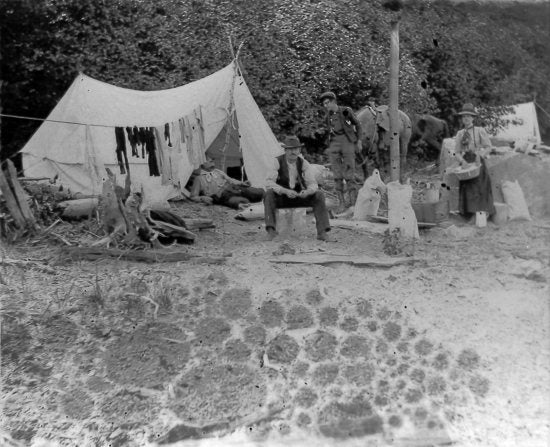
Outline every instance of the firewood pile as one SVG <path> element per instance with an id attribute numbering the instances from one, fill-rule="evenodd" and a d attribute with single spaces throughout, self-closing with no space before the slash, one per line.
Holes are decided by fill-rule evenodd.
<path id="1" fill-rule="evenodd" d="M 192 244 L 197 236 L 193 231 L 215 227 L 211 219 L 184 219 L 171 210 L 142 209 L 144 192 L 131 191 L 129 177 L 124 188 L 117 185 L 115 175 L 108 170 L 108 179 L 104 182 L 101 195 L 97 197 L 75 196 L 55 184 L 55 180 L 44 182 L 36 182 L 43 179 L 18 179 L 12 162 L 6 161 L 4 170 L 0 170 L 0 237 L 9 242 L 25 240 L 33 245 L 40 243 L 64 246 L 66 248 L 85 248 L 95 256 L 108 250 L 160 249 L 177 244 Z"/>

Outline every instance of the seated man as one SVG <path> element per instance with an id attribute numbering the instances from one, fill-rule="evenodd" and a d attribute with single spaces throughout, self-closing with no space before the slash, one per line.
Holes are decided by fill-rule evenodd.
<path id="1" fill-rule="evenodd" d="M 264 200 L 266 230 L 268 234 L 268 240 L 272 240 L 276 235 L 276 209 L 284 208 L 312 207 L 316 221 L 317 233 L 317 239 L 327 241 L 330 229 L 328 212 L 325 203 L 325 198 L 323 192 L 318 190 L 318 185 L 315 179 L 314 173 L 309 163 L 300 156 L 300 151 L 303 146 L 298 138 L 294 136 L 287 136 L 282 145 L 285 150 L 285 154 L 277 157 L 273 170 L 269 175 L 266 182 L 266 190 Z"/>
<path id="2" fill-rule="evenodd" d="M 208 158 L 201 166 L 201 171 L 195 178 L 192 184 L 190 195 L 190 199 L 194 201 L 203 203 L 224 205 L 232 208 L 239 209 L 239 204 L 247 204 L 251 202 L 259 202 L 262 200 L 264 193 L 263 189 L 251 187 L 247 182 L 242 182 L 232 178 L 222 171 L 216 168 L 213 160 Z"/>

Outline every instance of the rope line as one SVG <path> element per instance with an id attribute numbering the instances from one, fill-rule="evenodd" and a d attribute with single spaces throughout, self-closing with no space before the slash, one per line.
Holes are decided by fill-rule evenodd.
<path id="1" fill-rule="evenodd" d="M 538 107 L 539 107 L 542 112 L 544 112 L 550 119 L 550 114 L 536 102 L 534 100 L 534 104 Z"/>
<path id="2" fill-rule="evenodd" d="M 0 116 L 10 118 L 30 120 L 34 121 L 51 122 L 67 124 L 81 125 L 86 126 L 100 127 L 109 128 L 122 127 L 120 126 L 115 126 L 96 124 L 92 124 L 76 122 L 50 119 L 44 118 L 40 118 L 24 116 L 7 114 L 0 113 Z"/>

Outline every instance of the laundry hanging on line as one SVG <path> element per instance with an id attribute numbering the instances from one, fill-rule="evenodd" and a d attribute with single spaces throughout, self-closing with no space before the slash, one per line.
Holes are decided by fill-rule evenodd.
<path id="1" fill-rule="evenodd" d="M 120 169 L 120 173 L 123 174 L 129 173 L 130 169 L 129 168 L 129 164 L 127 155 L 126 150 L 126 141 L 124 133 L 124 129 L 121 127 L 115 127 L 116 151 L 116 155 L 118 164 Z"/>

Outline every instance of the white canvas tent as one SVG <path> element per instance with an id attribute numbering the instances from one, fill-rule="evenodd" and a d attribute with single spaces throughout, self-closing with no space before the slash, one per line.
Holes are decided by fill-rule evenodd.
<path id="1" fill-rule="evenodd" d="M 540 143 L 541 139 L 535 106 L 534 102 L 518 104 L 513 106 L 514 110 L 512 113 L 504 115 L 500 118 L 511 121 L 504 128 L 496 131 L 494 137 L 500 140 L 512 141 L 516 143 L 516 147 L 520 147 L 527 143 Z"/>
<path id="2" fill-rule="evenodd" d="M 238 123 L 238 139 L 233 131 L 227 138 L 228 143 L 239 144 L 248 178 L 253 186 L 263 186 L 267 173 L 274 163 L 274 158 L 282 153 L 282 149 L 254 100 L 234 61 L 224 68 L 206 77 L 177 88 L 157 91 L 139 91 L 117 87 L 91 78 L 80 73 L 45 121 L 22 149 L 24 174 L 28 177 L 53 177 L 58 174 L 59 182 L 74 192 L 86 194 L 97 194 L 101 192 L 102 179 L 106 176 L 105 167 L 117 174 L 117 182 L 123 185 L 125 178 L 118 169 L 114 128 L 131 126 L 146 127 L 158 127 L 178 120 L 200 108 L 206 150 L 215 141 L 220 142 L 220 133 L 225 134 L 229 124 Z M 176 188 L 169 184 L 161 185 L 161 177 L 151 177 L 146 159 L 128 156 L 131 180 L 133 187 L 143 187 L 146 194 L 165 199 L 174 194 Z M 185 185 L 194 167 L 187 161 L 178 172 L 180 184 Z M 228 120 L 230 110 L 234 111 Z"/>

